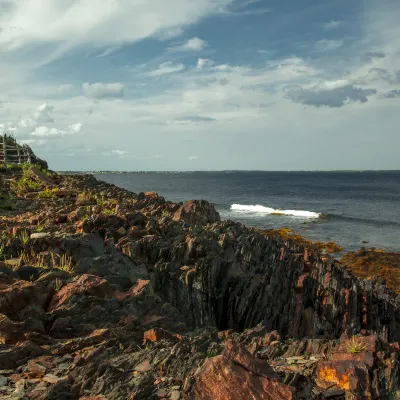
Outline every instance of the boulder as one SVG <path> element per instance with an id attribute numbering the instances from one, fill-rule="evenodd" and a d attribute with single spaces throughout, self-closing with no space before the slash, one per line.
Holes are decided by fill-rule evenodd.
<path id="1" fill-rule="evenodd" d="M 291 400 L 293 397 L 292 389 L 288 386 L 266 377 L 251 372 L 222 355 L 207 360 L 196 375 L 194 384 L 191 392 L 187 399 L 218 400 L 224 400 L 228 399 L 243 400 L 255 399 L 260 400 Z"/>
<path id="2" fill-rule="evenodd" d="M 121 290 L 127 290 L 140 279 L 144 279 L 148 278 L 148 273 L 144 264 L 140 265 L 137 265 L 126 256 L 119 253 L 109 255 L 105 255 L 93 258 L 84 258 L 79 261 L 76 266 L 75 271 L 80 274 L 87 273 L 101 277 L 107 280 L 110 285 L 114 285 Z"/>
<path id="3" fill-rule="evenodd" d="M 17 281 L 7 285 L 2 286 L 0 280 L 0 313 L 5 315 L 13 320 L 19 320 L 19 313 L 28 306 L 37 306 L 40 308 L 44 308 L 53 294 L 53 288 L 39 282 L 31 283 L 24 281 Z"/>
<path id="4" fill-rule="evenodd" d="M 190 200 L 182 205 L 173 215 L 173 220 L 186 223 L 192 225 L 204 225 L 215 222 L 220 221 L 220 215 L 210 203 L 204 200 Z"/>
<path id="5" fill-rule="evenodd" d="M 72 301 L 77 301 L 79 296 L 91 296 L 103 298 L 109 298 L 113 297 L 114 293 L 107 281 L 96 276 L 85 274 L 75 278 L 73 282 L 65 286 L 58 292 L 54 295 L 48 307 L 48 311 L 52 312 L 65 306 Z"/>

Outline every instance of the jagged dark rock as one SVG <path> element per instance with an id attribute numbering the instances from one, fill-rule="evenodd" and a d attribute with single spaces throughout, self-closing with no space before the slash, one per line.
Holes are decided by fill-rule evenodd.
<path id="1" fill-rule="evenodd" d="M 320 253 L 317 248 L 266 232 L 257 231 L 231 221 L 221 221 L 213 206 L 204 200 L 175 204 L 154 193 L 135 194 L 101 182 L 88 175 L 63 176 L 51 175 L 51 198 L 30 198 L 0 221 L 6 264 L 0 264 L 0 396 L 41 399 L 195 399 L 322 399 L 326 398 L 395 399 L 400 395 L 400 297 L 379 279 L 361 280 L 335 260 Z"/>

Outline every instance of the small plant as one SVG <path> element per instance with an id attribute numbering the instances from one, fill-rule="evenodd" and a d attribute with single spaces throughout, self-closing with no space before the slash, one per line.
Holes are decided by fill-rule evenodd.
<path id="1" fill-rule="evenodd" d="M 92 204 L 94 201 L 92 194 L 88 191 L 84 191 L 84 192 L 79 193 L 76 198 L 76 203 L 79 205 L 85 205 Z M 89 207 L 88 205 L 87 207 Z"/>
<path id="2" fill-rule="evenodd" d="M 206 358 L 211 358 L 215 357 L 219 355 L 219 352 L 215 349 L 209 349 L 206 354 Z"/>
<path id="3" fill-rule="evenodd" d="M 45 227 L 44 224 L 43 224 L 39 222 L 38 222 L 35 228 L 35 230 L 38 234 L 39 233 L 43 231 Z"/>
<path id="4" fill-rule="evenodd" d="M 106 203 L 105 197 L 103 191 L 100 195 L 96 195 L 95 198 L 97 205 L 101 207 L 105 207 L 107 202 Z"/>
<path id="5" fill-rule="evenodd" d="M 22 231 L 19 236 L 19 239 L 23 246 L 27 246 L 29 242 L 30 238 L 30 236 L 28 232 L 26 231 Z"/>
<path id="6" fill-rule="evenodd" d="M 63 286 L 63 283 L 61 279 L 60 278 L 56 278 L 55 283 L 55 289 L 57 292 L 60 291 Z"/>
<path id="7" fill-rule="evenodd" d="M 6 259 L 5 248 L 5 243 L 2 242 L 0 245 L 0 260 L 4 260 Z"/>
<path id="8" fill-rule="evenodd" d="M 89 219 L 89 215 L 87 214 L 86 214 L 82 216 L 81 219 L 83 221 L 85 221 Z"/>
<path id="9" fill-rule="evenodd" d="M 103 209 L 103 213 L 105 216 L 109 216 L 115 214 L 115 210 L 111 209 L 105 209 L 104 211 Z"/>
<path id="10" fill-rule="evenodd" d="M 72 257 L 65 254 L 64 254 L 60 256 L 58 254 L 59 259 L 58 268 L 66 272 L 71 272 L 72 270 Z"/>
<path id="11" fill-rule="evenodd" d="M 46 199 L 55 198 L 57 193 L 60 190 L 57 188 L 51 189 L 46 187 L 45 189 L 37 194 L 37 198 L 44 198 Z"/>
<path id="12" fill-rule="evenodd" d="M 352 338 L 347 341 L 346 346 L 346 350 L 350 353 L 354 355 L 355 355 L 363 351 L 367 348 L 366 346 L 361 339 L 356 337 L 357 336 L 353 336 Z"/>

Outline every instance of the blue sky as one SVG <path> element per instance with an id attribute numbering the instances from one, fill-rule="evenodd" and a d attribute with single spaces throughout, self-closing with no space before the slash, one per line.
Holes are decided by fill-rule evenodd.
<path id="1" fill-rule="evenodd" d="M 245 0 L 0 0 L 0 130 L 12 133 L 20 140 L 26 142 L 56 170 L 210 170 L 233 169 L 290 170 L 400 169 L 400 116 L 400 6 L 396 0 L 311 0 L 305 1 Z"/>

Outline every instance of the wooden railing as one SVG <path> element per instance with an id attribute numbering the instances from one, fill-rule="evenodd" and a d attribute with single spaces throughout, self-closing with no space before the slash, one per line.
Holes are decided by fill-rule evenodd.
<path id="1" fill-rule="evenodd" d="M 31 150 L 26 144 L 20 145 L 18 144 L 13 137 L 12 137 L 5 134 L 0 136 L 0 163 L 6 166 L 12 164 L 18 164 L 27 163 L 31 164 L 32 160 L 31 159 Z"/>

